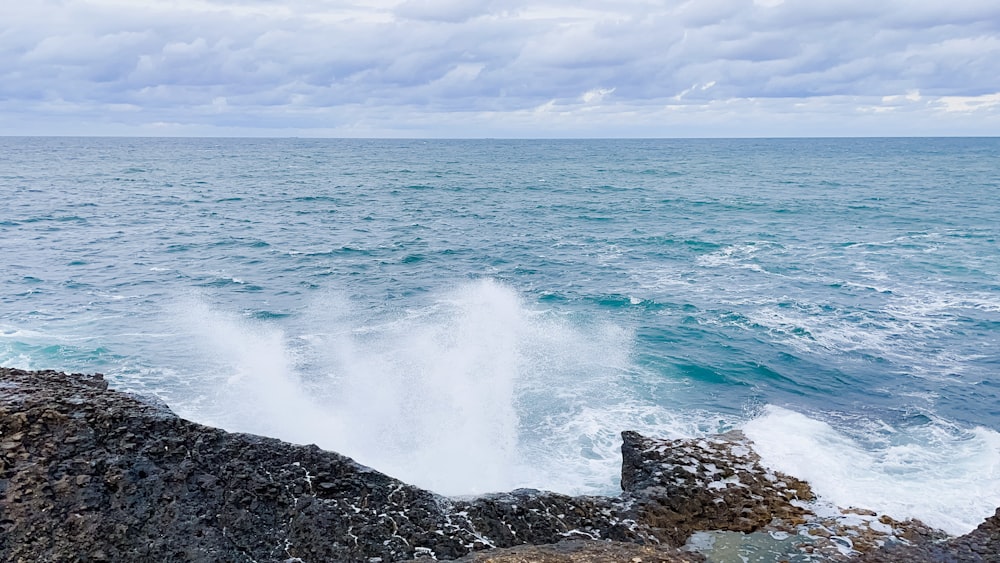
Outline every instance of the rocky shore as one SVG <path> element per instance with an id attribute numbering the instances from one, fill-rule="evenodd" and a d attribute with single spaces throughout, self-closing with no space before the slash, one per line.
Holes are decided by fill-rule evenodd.
<path id="1" fill-rule="evenodd" d="M 738 432 L 698 440 L 668 441 L 623 432 L 622 494 L 617 497 L 574 497 L 527 489 L 463 500 L 448 498 L 403 483 L 336 453 L 257 436 L 227 432 L 181 419 L 155 401 L 111 390 L 101 376 L 0 368 L 0 559 L 7 561 L 110 561 L 383 562 L 418 559 L 505 562 L 684 562 L 725 559 L 727 551 L 747 546 L 785 560 L 936 561 L 1000 562 L 1000 511 L 969 535 L 951 539 L 914 521 L 901 522 L 864 510 L 852 509 L 818 514 L 807 482 L 763 468 L 749 441 Z"/>

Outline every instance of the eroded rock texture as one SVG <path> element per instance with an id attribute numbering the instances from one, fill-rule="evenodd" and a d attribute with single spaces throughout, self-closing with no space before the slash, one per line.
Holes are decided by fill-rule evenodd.
<path id="1" fill-rule="evenodd" d="M 889 545 L 861 557 L 860 561 L 866 563 L 891 563 L 900 562 L 923 563 L 1000 563 L 1000 508 L 996 513 L 984 521 L 977 529 L 966 535 L 945 541 L 926 541 L 918 542 L 914 545 Z"/>
<path id="2" fill-rule="evenodd" d="M 478 552 L 461 559 L 463 563 L 692 563 L 703 562 L 703 558 L 696 554 L 686 553 L 670 546 L 642 545 L 629 543 L 582 540 L 568 540 L 554 545 L 522 546 Z"/>
<path id="3" fill-rule="evenodd" d="M 745 437 L 737 433 L 697 440 L 666 441 L 624 432 L 621 497 L 573 497 L 527 489 L 466 500 L 449 499 L 398 481 L 339 454 L 262 437 L 228 432 L 180 419 L 161 403 L 110 390 L 101 376 L 0 368 L 0 561 L 226 561 L 383 562 L 418 559 L 512 562 L 615 561 L 693 561 L 700 556 L 676 551 L 694 531 L 717 530 L 797 533 L 831 537 L 831 552 L 849 556 L 907 539 L 892 529 L 895 524 L 872 514 L 851 513 L 864 527 L 816 520 L 805 503 L 812 496 L 805 482 L 763 468 Z M 966 537 L 935 543 L 933 533 L 920 533 L 915 541 L 869 553 L 867 561 L 996 561 L 1000 514 Z M 822 549 L 815 541 L 807 548 Z"/>
<path id="4" fill-rule="evenodd" d="M 739 432 L 697 440 L 663 440 L 644 437 L 634 432 L 623 432 L 623 448 L 622 487 L 627 497 L 634 500 L 633 518 L 642 525 L 651 529 L 662 539 L 675 545 L 682 545 L 694 530 L 720 530 L 752 532 L 768 526 L 776 518 L 788 522 L 802 521 L 805 510 L 793 504 L 792 500 L 811 500 L 813 496 L 808 484 L 798 479 L 764 468 L 747 438 Z"/>
<path id="5" fill-rule="evenodd" d="M 102 377 L 1 369 L 0 382 L 0 561 L 277 561 L 300 559 L 304 561 L 387 561 L 429 557 L 451 560 L 478 549 L 533 543 L 552 543 L 574 537 L 643 541 L 648 537 L 633 523 L 622 519 L 613 499 L 572 497 L 534 491 L 518 491 L 467 501 L 454 501 L 406 484 L 335 453 L 251 435 L 230 433 L 180 419 L 163 406 L 109 390 Z"/>

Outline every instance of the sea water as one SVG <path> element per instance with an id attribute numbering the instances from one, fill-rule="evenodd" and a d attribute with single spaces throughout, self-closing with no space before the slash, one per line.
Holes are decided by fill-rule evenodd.
<path id="1" fill-rule="evenodd" d="M 104 373 L 115 388 L 159 396 L 179 415 L 207 424 L 319 445 L 441 494 L 464 495 L 527 487 L 593 495 L 618 491 L 620 431 L 630 429 L 661 437 L 697 436 L 741 427 L 754 440 L 766 464 L 808 480 L 825 501 L 922 519 L 955 534 L 969 531 L 1000 504 L 1000 139 L 576 140 L 409 140 L 0 138 L 0 365 Z"/>

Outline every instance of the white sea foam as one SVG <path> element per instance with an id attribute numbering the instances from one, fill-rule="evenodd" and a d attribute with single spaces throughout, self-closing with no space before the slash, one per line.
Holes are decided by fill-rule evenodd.
<path id="1" fill-rule="evenodd" d="M 14 350 L 9 345 L 0 346 L 0 366 L 16 367 L 22 369 L 35 369 L 32 357 L 28 354 L 20 353 Z"/>
<path id="2" fill-rule="evenodd" d="M 53 335 L 40 331 L 22 328 L 17 326 L 7 325 L 0 325 L 0 338 L 14 340 L 30 340 L 45 341 L 45 339 L 51 339 Z M 58 335 L 59 339 L 65 336 Z"/>
<path id="3" fill-rule="evenodd" d="M 843 507 L 856 506 L 883 512 L 898 519 L 917 518 L 930 525 L 956 535 L 969 532 L 1000 505 L 1000 433 L 982 428 L 960 431 L 942 423 L 932 423 L 918 428 L 900 429 L 881 423 L 882 432 L 868 440 L 846 435 L 824 422 L 787 409 L 768 405 L 760 417 L 748 422 L 742 429 L 753 441 L 765 464 L 773 468 L 807 480 L 821 498 Z"/>
<path id="4" fill-rule="evenodd" d="M 767 328 L 771 337 L 799 351 L 871 354 L 889 359 L 896 365 L 904 367 L 911 375 L 932 379 L 948 378 L 962 373 L 977 360 L 986 357 L 980 350 L 943 348 L 937 345 L 940 335 L 949 333 L 969 318 L 984 318 L 992 314 L 993 303 L 987 295 L 959 295 L 946 291 L 915 287 L 907 288 L 895 287 L 880 306 L 869 310 L 827 309 L 812 303 L 798 303 L 790 308 L 780 304 L 788 298 L 763 300 L 745 314 L 754 324 Z"/>
<path id="5" fill-rule="evenodd" d="M 764 268 L 755 262 L 758 253 L 763 246 L 755 244 L 740 244 L 738 245 L 731 245 L 712 253 L 700 256 L 696 260 L 699 265 L 707 267 L 731 267 L 747 269 L 757 272 L 765 272 Z"/>

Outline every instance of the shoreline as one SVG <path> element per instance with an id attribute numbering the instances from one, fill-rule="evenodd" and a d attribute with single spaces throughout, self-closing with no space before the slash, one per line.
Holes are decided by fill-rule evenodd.
<path id="1" fill-rule="evenodd" d="M 943 561 L 961 555 L 960 561 L 1000 561 L 1000 510 L 970 534 L 953 539 L 914 520 L 901 522 L 859 507 L 820 511 L 807 482 L 763 467 L 749 440 L 739 432 L 690 440 L 661 440 L 623 431 L 622 493 L 618 497 L 572 496 L 525 489 L 465 499 L 450 498 L 406 484 L 336 453 L 248 434 L 230 433 L 179 418 L 163 403 L 110 389 L 102 376 L 0 368 L 0 529 L 0 554 L 10 562 L 60 559 L 180 561 L 359 561 L 434 560 L 507 561 L 503 557 L 534 557 L 533 561 L 699 561 L 705 553 L 710 559 L 725 550 L 765 549 L 819 561 Z"/>

